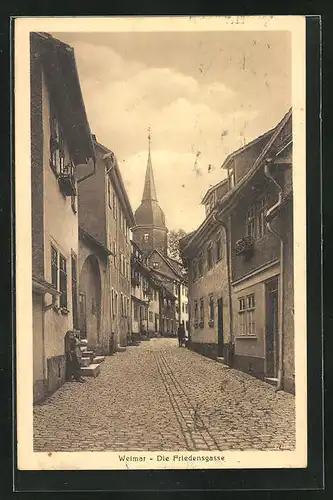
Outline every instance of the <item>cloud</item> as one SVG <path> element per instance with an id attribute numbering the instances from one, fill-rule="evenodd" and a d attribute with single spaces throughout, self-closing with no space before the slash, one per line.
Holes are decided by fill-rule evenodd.
<path id="1" fill-rule="evenodd" d="M 203 219 L 204 213 L 200 202 L 207 189 L 226 175 L 220 168 L 226 156 L 231 152 L 270 128 L 272 118 L 263 105 L 256 106 L 239 94 L 239 85 L 232 86 L 221 81 L 209 81 L 200 79 L 170 67 L 155 67 L 134 59 L 120 56 L 111 46 L 94 45 L 81 41 L 73 43 L 83 95 L 91 128 L 98 140 L 116 153 L 134 211 L 141 201 L 143 182 L 147 159 L 147 128 L 152 128 L 152 157 L 159 199 L 170 229 L 182 228 L 189 230 L 195 229 Z M 195 171 L 194 166 L 197 151 L 201 153 Z M 274 91 L 268 88 L 268 95 Z"/>

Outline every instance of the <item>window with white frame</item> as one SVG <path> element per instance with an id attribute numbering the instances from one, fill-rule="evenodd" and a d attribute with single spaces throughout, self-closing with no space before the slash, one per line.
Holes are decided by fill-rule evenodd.
<path id="1" fill-rule="evenodd" d="M 145 233 L 143 236 L 143 240 L 146 244 L 149 240 L 149 233 Z"/>
<path id="2" fill-rule="evenodd" d="M 65 257 L 58 251 L 54 245 L 51 245 L 51 281 L 53 285 L 57 291 L 61 292 L 59 300 L 59 306 L 63 309 L 67 309 L 68 302 L 67 289 L 67 262 Z M 57 299 L 55 297 L 53 301 L 55 305 L 57 303 Z"/>
<path id="3" fill-rule="evenodd" d="M 245 232 L 246 237 L 250 238 L 251 240 L 255 239 L 255 206 L 253 205 L 248 208 L 246 215 Z"/>
<path id="4" fill-rule="evenodd" d="M 238 314 L 239 320 L 239 334 L 242 336 L 256 336 L 255 323 L 255 294 L 249 294 L 249 295 L 238 298 L 239 304 L 239 310 Z"/>
<path id="5" fill-rule="evenodd" d="M 230 191 L 235 185 L 235 170 L 233 166 L 232 168 L 228 169 L 228 187 Z"/>
<path id="6" fill-rule="evenodd" d="M 159 262 L 155 261 L 153 263 L 153 269 L 158 269 L 159 265 Z"/>

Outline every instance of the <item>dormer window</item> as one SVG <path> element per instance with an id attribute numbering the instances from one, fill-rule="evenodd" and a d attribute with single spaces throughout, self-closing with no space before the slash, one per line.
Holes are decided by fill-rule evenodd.
<path id="1" fill-rule="evenodd" d="M 146 244 L 149 240 L 149 234 L 147 233 L 145 233 L 143 237 L 143 240 Z"/>
<path id="2" fill-rule="evenodd" d="M 159 265 L 159 263 L 157 262 L 153 262 L 153 269 L 158 269 Z"/>
<path id="3" fill-rule="evenodd" d="M 228 169 L 228 186 L 229 190 L 233 189 L 233 188 L 235 185 L 235 170 L 233 166 L 232 168 Z"/>

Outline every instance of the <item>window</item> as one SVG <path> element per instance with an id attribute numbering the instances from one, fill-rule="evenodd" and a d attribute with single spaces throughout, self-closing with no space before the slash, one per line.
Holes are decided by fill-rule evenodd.
<path id="1" fill-rule="evenodd" d="M 257 238 L 259 239 L 263 237 L 266 233 L 266 202 L 265 198 L 263 198 L 258 201 L 257 206 Z"/>
<path id="2" fill-rule="evenodd" d="M 110 178 L 108 176 L 107 180 L 108 190 L 108 205 L 111 210 L 112 208 L 112 190 Z"/>
<path id="3" fill-rule="evenodd" d="M 204 323 L 204 300 L 202 297 L 200 300 L 200 326 L 203 327 Z"/>
<path id="4" fill-rule="evenodd" d="M 114 305 L 114 315 L 117 315 L 118 311 L 118 294 L 116 291 L 114 297 L 115 298 Z"/>
<path id="5" fill-rule="evenodd" d="M 255 311 L 255 299 L 254 294 L 252 294 L 247 296 L 247 331 L 248 335 L 255 335 L 255 321 L 254 317 Z"/>
<path id="6" fill-rule="evenodd" d="M 194 301 L 194 308 L 193 306 L 194 314 L 194 322 L 197 326 L 198 320 L 198 302 L 196 301 Z"/>
<path id="7" fill-rule="evenodd" d="M 185 313 L 188 313 L 188 303 L 186 303 L 185 306 Z"/>
<path id="8" fill-rule="evenodd" d="M 245 235 L 251 239 L 254 239 L 255 235 L 255 208 L 254 206 L 250 206 L 247 211 L 246 218 L 246 220 Z"/>
<path id="9" fill-rule="evenodd" d="M 121 292 L 120 298 L 121 316 L 125 316 L 124 300 L 124 297 L 122 293 Z"/>
<path id="10" fill-rule="evenodd" d="M 49 120 L 50 134 L 50 165 L 55 172 L 57 169 L 57 150 L 59 145 L 58 142 L 57 125 L 57 121 L 55 111 L 53 106 L 51 102 L 50 103 L 50 116 Z"/>
<path id="11" fill-rule="evenodd" d="M 188 290 L 186 286 L 184 286 L 184 292 L 186 297 L 188 297 Z"/>
<path id="12" fill-rule="evenodd" d="M 113 244 L 113 256 L 114 266 L 116 266 L 116 260 L 117 252 L 116 241 L 114 241 Z"/>
<path id="13" fill-rule="evenodd" d="M 212 247 L 212 245 L 210 242 L 207 249 L 207 261 L 208 269 L 211 269 L 213 265 Z"/>
<path id="14" fill-rule="evenodd" d="M 111 292 L 112 308 L 112 314 L 114 318 L 115 315 L 115 297 L 113 288 Z"/>
<path id="15" fill-rule="evenodd" d="M 239 300 L 239 334 L 242 336 L 255 336 L 255 317 L 254 319 L 255 311 L 255 298 L 254 293 L 245 297 L 241 297 L 237 300 Z"/>
<path id="16" fill-rule="evenodd" d="M 144 309 L 144 319 L 147 320 L 148 316 L 148 309 L 146 306 Z"/>
<path id="17" fill-rule="evenodd" d="M 113 190 L 113 215 L 116 220 L 117 218 L 117 201 L 116 194 Z"/>
<path id="18" fill-rule="evenodd" d="M 143 240 L 146 244 L 149 240 L 149 234 L 147 233 L 145 233 L 143 237 Z"/>
<path id="19" fill-rule="evenodd" d="M 228 187 L 230 191 L 235 185 L 235 172 L 234 168 L 230 168 L 232 169 L 228 169 Z"/>
<path id="20" fill-rule="evenodd" d="M 58 253 L 56 249 L 51 245 L 51 281 L 56 290 L 58 290 Z"/>
<path id="21" fill-rule="evenodd" d="M 185 305 L 186 304 L 182 303 L 182 311 L 184 314 L 185 310 Z"/>
<path id="22" fill-rule="evenodd" d="M 79 329 L 78 314 L 77 293 L 77 260 L 76 256 L 72 254 L 71 259 L 71 265 L 72 287 L 72 301 L 73 321 L 73 325 L 74 329 Z"/>
<path id="23" fill-rule="evenodd" d="M 67 277 L 66 260 L 64 256 L 60 254 L 60 260 L 59 258 L 60 265 L 59 272 L 60 270 L 59 277 L 59 286 L 61 294 L 60 297 L 60 307 L 66 309 L 67 307 Z"/>
<path id="24" fill-rule="evenodd" d="M 222 238 L 220 233 L 216 241 L 216 262 L 219 262 L 222 258 Z"/>
<path id="25" fill-rule="evenodd" d="M 138 320 L 138 304 L 136 303 L 134 303 L 134 319 L 137 320 Z"/>
<path id="26" fill-rule="evenodd" d="M 210 295 L 209 298 L 209 320 L 211 326 L 214 322 L 214 299 L 213 295 Z"/>
<path id="27" fill-rule="evenodd" d="M 257 202 L 253 205 L 249 207 L 246 216 L 245 235 L 253 239 L 261 239 L 266 233 L 266 201 L 264 197 Z"/>
<path id="28" fill-rule="evenodd" d="M 198 275 L 199 277 L 202 276 L 203 272 L 203 255 L 204 254 L 200 253 L 198 263 Z"/>
<path id="29" fill-rule="evenodd" d="M 153 322 L 153 312 L 149 311 L 149 322 Z"/>
<path id="30" fill-rule="evenodd" d="M 158 269 L 159 265 L 159 263 L 157 262 L 153 262 L 153 269 Z"/>
<path id="31" fill-rule="evenodd" d="M 51 281 L 56 290 L 61 292 L 59 303 L 60 308 L 67 309 L 67 267 L 66 258 L 58 252 L 58 250 L 51 244 Z M 57 303 L 57 299 L 54 296 L 53 303 L 55 304 Z M 77 314 L 77 302 L 76 304 L 76 316 Z"/>

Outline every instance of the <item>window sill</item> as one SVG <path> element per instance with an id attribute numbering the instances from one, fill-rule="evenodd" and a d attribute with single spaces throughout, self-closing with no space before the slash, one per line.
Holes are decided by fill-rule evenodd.
<path id="1" fill-rule="evenodd" d="M 237 340 L 258 340 L 258 337 L 255 335 L 239 335 L 235 337 Z"/>

